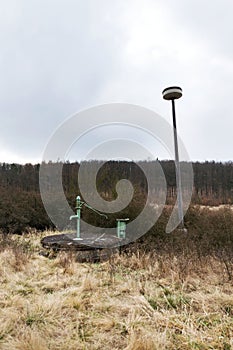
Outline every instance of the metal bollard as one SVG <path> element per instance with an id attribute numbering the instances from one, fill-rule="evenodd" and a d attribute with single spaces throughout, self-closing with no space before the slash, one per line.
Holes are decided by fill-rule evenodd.
<path id="1" fill-rule="evenodd" d="M 129 221 L 129 218 L 125 218 L 127 219 L 119 219 L 115 220 L 117 221 L 117 234 L 118 238 L 123 239 L 127 238 L 126 237 L 126 222 Z"/>

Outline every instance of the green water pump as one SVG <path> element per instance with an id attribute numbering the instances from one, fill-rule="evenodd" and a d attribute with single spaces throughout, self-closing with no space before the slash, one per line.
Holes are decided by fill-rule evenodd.
<path id="1" fill-rule="evenodd" d="M 75 206 L 76 211 L 76 215 L 74 215 L 70 216 L 70 220 L 75 219 L 77 220 L 76 237 L 74 240 L 83 240 L 83 237 L 82 239 L 80 233 L 81 215 L 81 210 L 83 205 L 90 209 L 94 212 L 101 216 L 104 216 L 107 220 L 108 216 L 104 214 L 95 209 L 83 201 L 82 201 L 80 196 L 77 196 L 76 199 L 76 208 Z M 129 218 L 125 218 L 127 219 L 117 219 L 117 237 L 120 239 L 125 239 L 126 237 L 126 222 L 129 221 Z"/>

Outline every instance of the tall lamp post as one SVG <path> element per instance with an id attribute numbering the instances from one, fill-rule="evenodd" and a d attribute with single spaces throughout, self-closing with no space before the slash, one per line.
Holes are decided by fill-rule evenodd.
<path id="1" fill-rule="evenodd" d="M 182 90 L 181 88 L 176 86 L 165 88 L 162 93 L 164 99 L 172 101 L 172 108 L 173 124 L 174 140 L 175 156 L 176 178 L 177 191 L 178 209 L 179 220 L 181 224 L 181 228 L 184 229 L 183 209 L 183 205 L 181 187 L 181 179 L 180 166 L 178 149 L 177 130 L 176 122 L 175 105 L 175 99 L 179 99 L 182 95 Z"/>

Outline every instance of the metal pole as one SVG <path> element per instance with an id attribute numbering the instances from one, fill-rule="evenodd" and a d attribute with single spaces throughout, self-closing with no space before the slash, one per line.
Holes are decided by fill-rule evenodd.
<path id="1" fill-rule="evenodd" d="M 76 200 L 77 216 L 77 239 L 80 239 L 80 226 L 81 210 L 81 200 L 80 196 L 77 196 Z"/>
<path id="2" fill-rule="evenodd" d="M 177 130 L 176 123 L 175 104 L 175 102 L 173 98 L 172 101 L 172 107 L 173 125 L 174 139 L 175 157 L 176 177 L 177 192 L 178 208 L 179 220 L 181 223 L 181 227 L 184 228 L 183 209 L 183 204 L 181 188 L 181 179 L 180 166 L 178 148 Z"/>

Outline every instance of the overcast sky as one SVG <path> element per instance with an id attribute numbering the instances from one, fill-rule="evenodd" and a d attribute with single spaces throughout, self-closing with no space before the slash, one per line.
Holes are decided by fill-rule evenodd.
<path id="1" fill-rule="evenodd" d="M 162 99 L 162 90 L 169 85 L 180 85 L 183 90 L 183 98 L 176 102 L 178 131 L 192 160 L 211 160 L 224 161 L 233 160 L 233 40 L 233 0 L 202 1 L 198 0 L 64 0 L 9 0 L 0 2 L 0 118 L 1 122 L 0 135 L 0 162 L 34 163 L 41 161 L 44 148 L 51 134 L 68 116 L 89 107 L 105 103 L 120 102 L 136 104 L 153 110 L 172 123 L 170 104 Z"/>

